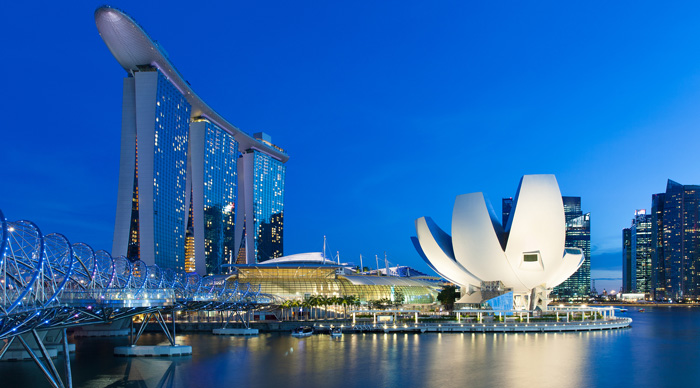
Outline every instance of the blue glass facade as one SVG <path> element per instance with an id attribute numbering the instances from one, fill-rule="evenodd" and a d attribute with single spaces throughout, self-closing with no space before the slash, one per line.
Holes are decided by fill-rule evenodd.
<path id="1" fill-rule="evenodd" d="M 284 163 L 254 149 L 254 158 L 253 207 L 255 233 L 254 240 L 256 261 L 261 262 L 283 255 L 283 220 L 285 169 Z"/>
<path id="2" fill-rule="evenodd" d="M 564 206 L 566 225 L 566 232 L 565 247 L 580 248 L 584 255 L 584 261 L 577 271 L 561 284 L 553 289 L 553 294 L 561 299 L 565 298 L 584 299 L 588 297 L 590 293 L 590 286 L 591 282 L 590 271 L 591 250 L 590 243 L 590 213 L 581 213 L 581 197 L 572 197 L 562 196 Z"/>
<path id="3" fill-rule="evenodd" d="M 221 263 L 226 262 L 234 250 L 234 235 L 236 204 L 238 145 L 233 136 L 212 123 L 207 122 L 205 126 L 204 175 L 203 189 L 204 205 L 204 215 L 205 257 L 207 273 L 221 273 Z"/>
<path id="4" fill-rule="evenodd" d="M 662 206 L 657 202 L 652 204 L 652 223 L 652 245 L 656 251 L 652 254 L 653 261 L 652 265 L 661 273 L 654 276 L 654 289 L 661 291 L 656 293 L 655 297 L 678 300 L 685 299 L 700 299 L 700 276 L 698 272 L 700 265 L 700 203 L 700 186 L 694 185 L 685 185 L 669 180 L 663 200 Z M 662 219 L 660 223 L 657 213 L 662 208 Z"/>
<path id="5" fill-rule="evenodd" d="M 186 205 L 186 183 L 189 124 L 191 107 L 179 90 L 158 70 L 157 92 L 154 138 L 153 173 L 153 227 L 155 264 L 163 268 L 184 269 L 185 233 L 187 212 Z"/>
<path id="6" fill-rule="evenodd" d="M 485 301 L 482 304 L 484 308 L 495 310 L 514 310 L 513 296 L 513 292 L 511 291 Z"/>

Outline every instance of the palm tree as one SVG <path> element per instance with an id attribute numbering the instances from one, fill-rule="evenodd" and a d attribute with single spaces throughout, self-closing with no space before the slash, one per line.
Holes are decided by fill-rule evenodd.
<path id="1" fill-rule="evenodd" d="M 343 305 L 344 309 L 344 316 L 346 320 L 347 318 L 347 307 L 348 305 L 353 306 L 359 306 L 359 299 L 354 295 L 349 295 L 341 298 L 341 304 Z"/>
<path id="2" fill-rule="evenodd" d="M 317 319 L 318 317 L 318 308 L 314 309 L 313 308 L 321 305 L 321 300 L 322 296 L 316 295 L 311 295 L 310 297 L 306 299 L 308 302 L 308 307 L 313 310 L 312 311 L 313 314 L 310 314 L 310 318 Z"/>
<path id="3" fill-rule="evenodd" d="M 282 319 L 285 320 L 285 309 L 289 309 L 291 302 L 290 300 L 284 300 L 279 306 L 281 310 Z"/>
<path id="4" fill-rule="evenodd" d="M 290 306 L 292 310 L 301 306 L 303 302 L 297 299 L 293 299 L 295 300 L 290 301 Z M 299 319 L 298 314 L 292 314 L 293 316 L 297 320 Z"/>
<path id="5" fill-rule="evenodd" d="M 342 297 L 334 296 L 330 299 L 332 299 L 332 304 L 335 308 L 334 309 L 335 317 L 333 318 L 337 318 L 338 314 L 337 313 L 337 306 L 341 304 L 343 299 Z"/>

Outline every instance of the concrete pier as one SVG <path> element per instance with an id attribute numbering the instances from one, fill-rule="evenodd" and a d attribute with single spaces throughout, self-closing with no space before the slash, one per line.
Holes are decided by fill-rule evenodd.
<path id="1" fill-rule="evenodd" d="M 450 332 L 461 333 L 532 333 L 589 331 L 623 329 L 631 326 L 632 318 L 617 318 L 610 320 L 562 322 L 543 322 L 499 323 L 495 322 L 481 323 L 470 323 L 458 324 L 452 323 L 411 325 L 411 324 L 394 325 L 390 324 L 354 325 L 344 329 L 350 332 L 417 333 L 446 333 Z"/>
<path id="2" fill-rule="evenodd" d="M 137 357 L 162 357 L 181 356 L 192 355 L 192 347 L 187 345 L 178 345 L 174 346 L 168 345 L 156 345 L 154 346 L 123 346 L 115 347 L 114 352 L 114 356 Z"/>
<path id="3" fill-rule="evenodd" d="M 211 332 L 216 335 L 258 335 L 259 333 L 259 329 L 241 328 L 223 328 L 219 329 L 215 329 Z"/>

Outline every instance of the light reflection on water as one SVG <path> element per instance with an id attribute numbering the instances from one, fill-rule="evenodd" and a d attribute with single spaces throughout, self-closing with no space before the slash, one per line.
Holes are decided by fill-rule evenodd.
<path id="1" fill-rule="evenodd" d="M 126 339 L 80 339 L 73 361 L 75 387 L 213 387 L 234 385 L 260 387 L 452 387 L 593 387 L 618 385 L 644 387 L 695 385 L 700 376 L 700 309 L 649 307 L 646 313 L 630 312 L 634 322 L 632 329 L 597 332 L 512 334 L 458 333 L 432 334 L 347 334 L 339 341 L 322 334 L 299 340 L 286 334 L 265 334 L 255 337 L 231 337 L 196 334 L 178 335 L 178 342 L 193 346 L 193 356 L 175 358 L 119 358 L 112 356 L 113 346 L 125 344 Z M 2 362 L 0 366 L 1 387 L 22 387 L 47 386 L 37 368 L 30 362 Z M 143 344 L 155 344 L 165 340 L 161 335 L 145 335 Z"/>

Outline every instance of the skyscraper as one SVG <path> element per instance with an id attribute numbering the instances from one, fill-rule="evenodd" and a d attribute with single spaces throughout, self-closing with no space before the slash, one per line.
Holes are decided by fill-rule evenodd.
<path id="1" fill-rule="evenodd" d="M 204 118 L 197 118 L 191 122 L 191 167 L 190 171 L 192 184 L 192 223 L 194 230 L 195 258 L 204 258 L 207 273 L 220 273 L 222 264 L 227 263 L 232 256 L 234 248 L 234 232 L 236 207 L 237 181 L 238 143 L 232 135 Z M 197 229 L 197 225 L 203 225 Z"/>
<path id="2" fill-rule="evenodd" d="M 634 287 L 636 292 L 648 294 L 651 293 L 652 244 L 652 240 L 651 236 L 652 230 L 652 216 L 646 213 L 645 209 L 635 211 L 635 217 L 631 226 L 631 234 L 632 262 L 634 266 L 635 275 L 635 279 Z"/>
<path id="3" fill-rule="evenodd" d="M 590 293 L 590 213 L 581 213 L 581 197 L 572 197 L 562 196 L 565 211 L 566 229 L 566 246 L 580 248 L 583 252 L 585 258 L 583 263 L 579 269 L 565 281 L 553 289 L 553 294 L 560 298 L 575 298 L 573 299 L 587 298 Z"/>
<path id="4" fill-rule="evenodd" d="M 283 256 L 282 240 L 283 225 L 284 185 L 286 170 L 285 166 L 279 161 L 255 149 L 244 151 L 239 164 L 239 172 L 244 177 L 240 194 L 245 200 L 246 208 L 239 214 L 236 224 L 237 229 L 236 236 L 237 246 L 243 248 L 238 251 L 246 258 L 239 257 L 237 261 L 252 264 Z M 261 142 L 273 146 L 269 135 L 262 133 L 256 133 L 255 137 Z"/>
<path id="5" fill-rule="evenodd" d="M 144 261 L 166 268 L 184 269 L 184 250 L 187 214 L 186 201 L 187 153 L 189 133 L 189 121 L 191 106 L 180 92 L 165 75 L 156 68 L 148 66 L 141 66 L 124 80 L 120 175 L 113 252 L 132 258 L 140 258 Z"/>
<path id="6" fill-rule="evenodd" d="M 652 195 L 651 215 L 652 217 L 652 250 L 651 254 L 652 258 L 651 289 L 653 300 L 662 300 L 665 296 L 665 289 L 666 281 L 665 272 L 663 228 L 663 219 L 665 199 L 665 194 L 661 193 Z"/>
<path id="7" fill-rule="evenodd" d="M 647 214 L 645 209 L 635 211 L 635 215 L 630 228 L 623 229 L 623 292 L 633 292 L 649 294 L 652 292 L 652 250 L 653 245 L 652 236 L 653 217 L 652 214 Z"/>
<path id="8" fill-rule="evenodd" d="M 507 227 L 507 223 L 511 213 L 513 204 L 513 199 L 514 198 L 511 197 L 507 198 L 503 198 L 502 201 L 502 224 L 505 229 Z"/>
<path id="9" fill-rule="evenodd" d="M 655 249 L 652 254 L 653 278 L 655 299 L 671 299 L 675 300 L 690 299 L 695 300 L 700 299 L 700 277 L 698 273 L 700 266 L 700 206 L 700 185 L 683 185 L 668 179 L 666 193 L 652 196 L 652 245 Z"/>
<path id="10" fill-rule="evenodd" d="M 255 231 L 254 254 L 249 258 L 271 257 L 282 252 L 282 228 L 286 153 L 264 137 L 253 138 L 228 122 L 199 98 L 175 68 L 160 45 L 153 41 L 133 19 L 119 10 L 104 5 L 95 11 L 96 23 L 101 36 L 112 53 L 127 73 L 123 89 L 121 157 L 116 219 L 112 255 L 122 255 L 164 268 L 195 270 L 201 274 L 222 272 L 222 266 L 235 259 L 237 248 L 237 220 L 251 220 L 252 224 L 241 230 Z M 239 190 L 239 181 L 250 182 L 249 191 Z M 260 247 L 265 251 L 263 255 L 257 255 Z M 247 168 L 249 163 L 256 168 Z"/>
<path id="11" fill-rule="evenodd" d="M 635 286 L 634 275 L 635 274 L 634 267 L 632 260 L 632 245 L 631 228 L 624 228 L 622 232 L 623 239 L 622 262 L 622 271 L 623 275 L 622 282 L 622 291 L 626 293 L 632 292 Z"/>

